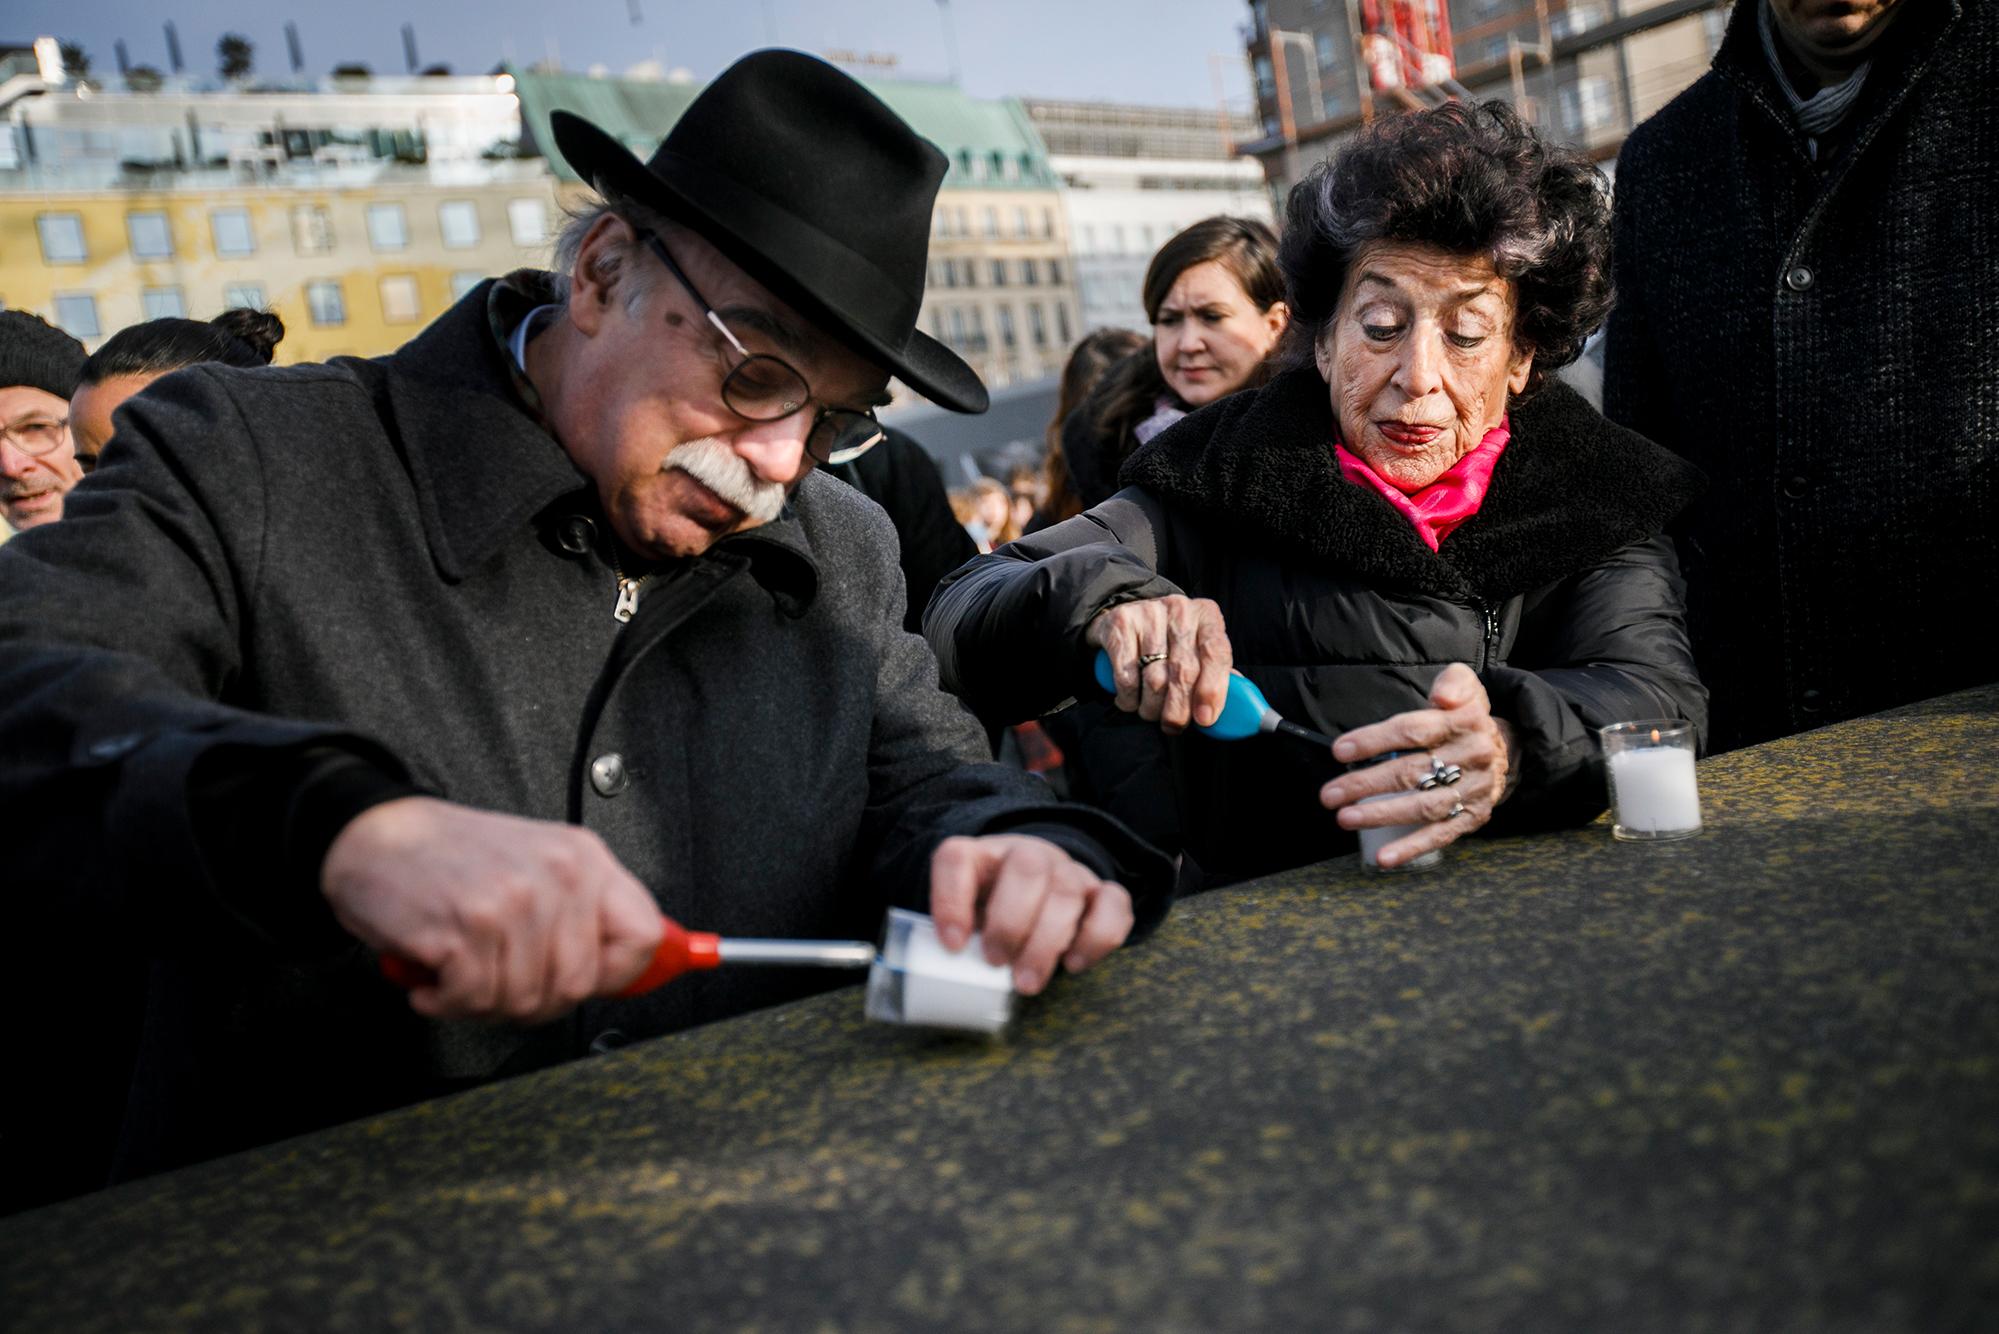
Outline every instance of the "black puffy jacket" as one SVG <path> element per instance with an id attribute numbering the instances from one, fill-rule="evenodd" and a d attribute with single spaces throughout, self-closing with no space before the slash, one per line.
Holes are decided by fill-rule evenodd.
<path id="1" fill-rule="evenodd" d="M 947 685 L 992 723 L 1036 717 L 1071 697 L 1097 698 L 1084 631 L 1098 611 L 1121 602 L 1179 592 L 1215 599 L 1226 621 L 1236 664 L 1285 716 L 1333 734 L 1427 705 L 1428 689 L 1443 666 L 1461 660 L 1480 673 L 1497 715 L 1518 729 L 1520 785 L 1488 827 L 1505 832 L 1583 823 L 1607 803 L 1595 728 L 1627 718 L 1685 717 L 1704 727 L 1707 707 L 1685 633 L 1681 583 L 1664 524 L 1700 491 L 1700 473 L 1668 452 L 1602 418 L 1569 388 L 1554 382 L 1512 412 L 1513 435 L 1481 509 L 1431 552 L 1407 521 L 1378 496 L 1341 478 L 1333 458 L 1329 393 L 1308 368 L 1208 407 L 1171 428 L 1128 461 L 1120 493 L 1091 511 L 966 565 L 942 583 L 924 618 Z M 1205 883 L 1222 883 L 1351 851 L 1355 838 L 1317 803 L 1317 790 L 1336 770 L 1330 755 L 1282 735 L 1223 744 L 1192 733 L 1170 738 L 1132 719 L 1109 745 L 1129 772 L 1099 783 L 1109 806 L 1194 859 Z"/>

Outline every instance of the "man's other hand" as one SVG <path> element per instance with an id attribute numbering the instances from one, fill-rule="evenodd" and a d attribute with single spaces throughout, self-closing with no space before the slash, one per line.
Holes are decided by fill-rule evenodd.
<path id="1" fill-rule="evenodd" d="M 662 915 L 647 890 L 616 859 L 596 835 L 576 827 L 475 810 L 430 798 L 410 797 L 372 807 L 347 825 L 329 847 L 320 884 L 342 927 L 379 952 L 398 954 L 435 972 L 436 982 L 411 991 L 412 1008 L 430 1017 L 503 1019 L 530 1024 L 556 1018 L 592 996 L 614 995 L 642 972 L 662 934 Z"/>
<path id="2" fill-rule="evenodd" d="M 1058 963 L 1073 974 L 1090 967 L 1125 941 L 1135 922 L 1130 894 L 1120 885 L 1101 879 L 1051 842 L 1022 834 L 948 838 L 939 845 L 932 859 L 931 910 L 945 948 L 960 949 L 975 929 L 982 931 L 985 956 L 991 964 L 1012 964 L 1016 991 L 1027 996 L 1045 988 Z"/>

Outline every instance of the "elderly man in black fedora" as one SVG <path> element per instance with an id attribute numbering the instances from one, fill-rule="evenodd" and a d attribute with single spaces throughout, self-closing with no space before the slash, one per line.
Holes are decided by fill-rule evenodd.
<path id="1" fill-rule="evenodd" d="M 942 155 L 852 80 L 816 59 L 775 50 L 745 57 L 702 93 L 647 163 L 577 116 L 554 116 L 555 146 L 606 201 L 564 236 L 558 269 L 487 282 L 392 356 L 254 372 L 204 367 L 167 377 L 119 412 L 115 437 L 63 523 L 0 551 L 0 806 L 9 812 L 9 899 L 43 908 L 46 947 L 76 979 L 121 931 L 145 941 L 152 991 L 118 1173 L 189 1160 L 807 993 L 823 977 L 721 970 L 620 1000 L 661 936 L 661 912 L 693 927 L 744 936 L 868 937 L 892 901 L 930 909 L 948 945 L 978 929 L 1025 993 L 1096 961 L 1164 910 L 1165 860 L 1105 818 L 1044 804 L 1032 780 L 986 762 L 978 726 L 943 692 L 923 641 L 905 633 L 894 537 L 879 508 L 813 469 L 868 447 L 891 373 L 946 407 L 976 413 L 988 400 L 971 368 L 915 328 Z M 375 954 L 405 955 L 435 974 L 407 996 L 382 981 Z"/>

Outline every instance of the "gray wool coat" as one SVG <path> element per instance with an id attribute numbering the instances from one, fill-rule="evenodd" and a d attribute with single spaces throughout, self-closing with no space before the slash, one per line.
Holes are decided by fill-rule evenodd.
<path id="1" fill-rule="evenodd" d="M 1163 912 L 1171 867 L 1104 816 L 1049 805 L 1037 780 L 989 762 L 978 724 L 938 687 L 934 657 L 902 624 L 904 601 L 893 530 L 879 507 L 833 479 L 807 476 L 784 517 L 656 574 L 628 626 L 612 618 L 617 585 L 594 492 L 514 390 L 506 354 L 489 328 L 488 283 L 391 357 L 257 371 L 199 368 L 169 376 L 123 409 L 104 466 L 70 498 L 69 517 L 0 549 L 0 808 L 11 812 L 10 898 L 39 905 L 41 931 L 96 957 L 135 937 L 152 985 L 125 1143 L 126 1174 L 258 1142 L 618 1042 L 720 1018 L 830 985 L 825 974 L 757 970 L 689 976 L 643 999 L 595 1003 L 541 1031 L 421 1021 L 355 943 L 334 935 L 316 893 L 277 872 L 218 884 L 189 815 L 187 791 L 211 766 L 336 744 L 457 803 L 589 827 L 688 927 L 744 936 L 874 937 L 889 903 L 926 904 L 928 855 L 943 836 L 1034 827 L 1126 881 L 1146 922 Z"/>

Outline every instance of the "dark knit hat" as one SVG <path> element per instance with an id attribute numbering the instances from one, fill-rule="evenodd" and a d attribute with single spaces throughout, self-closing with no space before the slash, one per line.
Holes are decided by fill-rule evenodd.
<path id="1" fill-rule="evenodd" d="M 67 400 L 76 389 L 87 353 L 79 341 L 27 311 L 0 309 L 0 388 L 22 386 L 40 389 Z"/>

